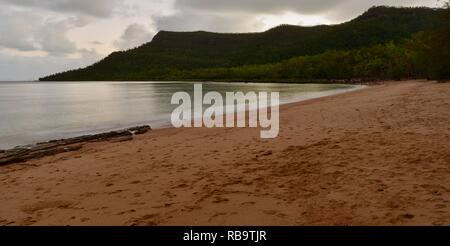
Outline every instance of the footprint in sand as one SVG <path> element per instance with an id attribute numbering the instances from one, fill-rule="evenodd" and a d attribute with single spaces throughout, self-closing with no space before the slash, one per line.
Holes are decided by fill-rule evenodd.
<path id="1" fill-rule="evenodd" d="M 69 209 L 73 205 L 71 202 L 65 201 L 42 201 L 31 204 L 23 206 L 21 210 L 26 213 L 29 214 L 33 214 L 39 211 L 46 209 Z"/>
<path id="2" fill-rule="evenodd" d="M 264 210 L 263 213 L 267 215 L 276 215 L 277 213 L 277 211 L 273 210 Z"/>
<path id="3" fill-rule="evenodd" d="M 131 219 L 127 224 L 128 224 L 131 226 L 155 226 L 159 225 L 164 222 L 161 217 L 160 214 L 150 214 L 139 217 Z"/>
<path id="4" fill-rule="evenodd" d="M 414 218 L 415 216 L 413 214 L 407 213 L 405 214 L 403 214 L 399 216 L 400 218 L 407 219 L 409 220 Z"/>
<path id="5" fill-rule="evenodd" d="M 117 213 L 116 215 L 122 215 L 134 213 L 137 211 L 133 209 L 130 210 L 128 210 Z"/>
<path id="6" fill-rule="evenodd" d="M 254 205 L 257 203 L 253 201 L 248 201 L 250 202 L 244 202 L 240 204 L 243 206 L 250 205 Z"/>
<path id="7" fill-rule="evenodd" d="M 229 214 L 225 213 L 221 213 L 219 212 L 214 214 L 207 220 L 210 222 L 211 222 L 218 217 L 222 216 L 226 216 Z"/>
<path id="8" fill-rule="evenodd" d="M 216 199 L 212 201 L 214 202 L 212 203 L 225 203 L 229 201 L 229 199 L 218 196 L 214 198 Z"/>
<path id="9" fill-rule="evenodd" d="M 90 221 L 90 219 L 85 217 L 86 218 L 82 218 L 79 220 L 83 223 Z"/>
<path id="10" fill-rule="evenodd" d="M 34 217 L 27 217 L 25 218 L 24 218 L 20 224 L 21 225 L 25 226 L 29 226 L 34 224 L 38 221 L 32 218 Z"/>

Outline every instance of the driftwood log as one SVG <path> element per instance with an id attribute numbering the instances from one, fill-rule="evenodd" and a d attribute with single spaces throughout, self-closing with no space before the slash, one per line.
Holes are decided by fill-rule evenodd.
<path id="1" fill-rule="evenodd" d="M 27 160 L 44 157 L 66 152 L 75 151 L 81 149 L 84 143 L 103 141 L 111 141 L 120 142 L 132 140 L 134 135 L 144 134 L 151 130 L 151 127 L 146 125 L 117 131 L 113 131 L 99 134 L 87 135 L 73 138 L 48 141 L 28 146 L 21 146 L 8 150 L 0 150 L 0 166 L 27 161 Z"/>

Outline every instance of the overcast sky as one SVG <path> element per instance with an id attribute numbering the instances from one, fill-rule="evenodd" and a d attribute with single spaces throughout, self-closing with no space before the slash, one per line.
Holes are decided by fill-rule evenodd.
<path id="1" fill-rule="evenodd" d="M 70 69 L 86 66 L 104 57 L 113 51 L 128 49 L 149 41 L 160 30 L 185 31 L 203 30 L 221 32 L 247 32 L 262 31 L 280 24 L 312 25 L 340 23 L 354 18 L 373 5 L 412 6 L 422 6 L 437 7 L 436 0 L 38 0 L 0 0 L 0 80 L 35 80 L 42 76 Z"/>

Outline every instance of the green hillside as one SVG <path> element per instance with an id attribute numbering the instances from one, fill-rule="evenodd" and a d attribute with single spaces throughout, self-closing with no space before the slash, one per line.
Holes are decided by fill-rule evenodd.
<path id="1" fill-rule="evenodd" d="M 344 51 L 355 50 L 391 42 L 398 43 L 417 32 L 435 29 L 440 23 L 440 17 L 442 11 L 428 8 L 409 8 L 373 7 L 360 16 L 353 20 L 342 24 L 326 26 L 304 27 L 288 25 L 283 25 L 261 33 L 229 34 L 202 32 L 173 32 L 161 31 L 154 37 L 152 41 L 132 50 L 113 53 L 101 61 L 86 68 L 61 73 L 42 78 L 43 81 L 128 80 L 175 80 L 203 79 L 197 75 L 191 71 L 214 70 L 239 67 L 278 63 L 295 57 L 316 56 L 331 50 L 336 51 Z M 226 72 L 223 79 L 227 79 Z"/>

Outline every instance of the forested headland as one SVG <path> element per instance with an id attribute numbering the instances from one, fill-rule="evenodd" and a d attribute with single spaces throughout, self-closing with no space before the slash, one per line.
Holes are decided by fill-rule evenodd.
<path id="1" fill-rule="evenodd" d="M 283 81 L 302 82 L 315 81 L 400 79 L 423 78 L 443 80 L 450 78 L 450 11 L 447 5 L 440 9 L 417 8 L 374 7 L 355 19 L 348 22 L 336 25 L 308 27 L 285 25 L 279 26 L 262 33 L 228 34 L 201 32 L 173 32 L 161 31 L 150 42 L 131 50 L 115 52 L 99 62 L 85 68 L 56 74 L 39 79 L 43 81 L 139 81 L 164 80 L 178 81 L 189 80 L 212 81 Z"/>

